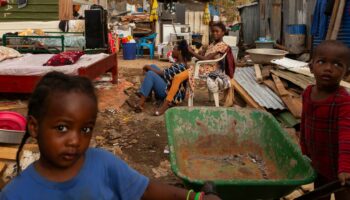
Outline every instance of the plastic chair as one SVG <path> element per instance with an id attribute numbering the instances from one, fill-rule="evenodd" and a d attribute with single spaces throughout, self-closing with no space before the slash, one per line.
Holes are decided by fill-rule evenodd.
<path id="1" fill-rule="evenodd" d="M 199 75 L 199 69 L 201 65 L 206 64 L 215 64 L 225 59 L 227 54 L 226 52 L 223 56 L 217 59 L 213 60 L 205 60 L 196 62 L 194 70 L 194 79 L 198 79 L 202 80 Z M 219 107 L 219 91 L 210 91 L 208 88 L 209 94 L 209 98 L 210 100 L 212 95 L 214 98 L 216 108 L 217 107 Z M 191 91 L 189 97 L 188 102 L 188 106 L 191 107 L 193 106 L 193 101 L 194 95 Z"/>
<path id="2" fill-rule="evenodd" d="M 154 33 L 150 35 L 145 37 L 139 38 L 137 42 L 137 55 L 140 56 L 142 55 L 143 57 L 143 48 L 145 47 L 149 49 L 150 51 L 150 59 L 153 59 L 154 55 L 155 47 L 155 39 L 157 35 L 157 33 Z"/>

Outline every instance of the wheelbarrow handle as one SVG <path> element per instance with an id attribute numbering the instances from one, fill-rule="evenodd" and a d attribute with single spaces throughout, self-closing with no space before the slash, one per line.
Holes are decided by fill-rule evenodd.
<path id="1" fill-rule="evenodd" d="M 347 181 L 345 185 L 346 186 L 342 186 L 339 180 L 338 180 L 325 185 L 316 189 L 315 190 L 305 194 L 302 196 L 295 199 L 296 200 L 315 200 L 329 195 L 335 192 L 337 192 L 350 187 L 350 181 Z"/>

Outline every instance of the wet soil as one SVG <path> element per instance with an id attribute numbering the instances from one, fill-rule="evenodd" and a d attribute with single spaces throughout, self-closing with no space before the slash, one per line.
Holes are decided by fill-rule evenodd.
<path id="1" fill-rule="evenodd" d="M 202 129 L 202 135 L 198 137 L 198 139 L 192 143 L 180 143 L 177 149 L 177 157 L 179 168 L 181 173 L 193 179 L 202 180 L 231 180 L 235 179 L 246 180 L 275 179 L 281 179 L 285 178 L 282 174 L 278 173 L 277 167 L 271 159 L 267 156 L 259 145 L 251 141 L 245 141 L 237 142 L 237 136 L 233 130 L 235 126 L 235 122 L 232 122 L 233 126 L 229 134 L 208 134 L 207 129 L 203 123 L 197 121 L 197 125 Z"/>

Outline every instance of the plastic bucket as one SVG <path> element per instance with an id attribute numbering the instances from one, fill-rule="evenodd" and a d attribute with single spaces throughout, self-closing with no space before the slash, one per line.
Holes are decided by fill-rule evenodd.
<path id="1" fill-rule="evenodd" d="M 134 60 L 136 59 L 136 55 L 137 47 L 136 43 L 124 43 L 123 46 L 123 59 L 126 60 Z"/>
<path id="2" fill-rule="evenodd" d="M 306 25 L 302 24 L 290 24 L 292 25 L 288 25 L 287 28 L 287 33 L 292 34 L 298 34 L 305 35 L 306 33 Z"/>
<path id="3" fill-rule="evenodd" d="M 202 45 L 202 41 L 203 35 L 199 34 L 193 34 L 192 37 L 192 45 L 195 45 L 199 47 Z"/>

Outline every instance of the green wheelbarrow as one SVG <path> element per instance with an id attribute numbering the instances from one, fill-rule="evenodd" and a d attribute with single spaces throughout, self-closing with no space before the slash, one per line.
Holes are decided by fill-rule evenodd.
<path id="1" fill-rule="evenodd" d="M 300 186 L 313 182 L 316 177 L 316 175 L 309 162 L 301 153 L 297 145 L 291 139 L 271 114 L 261 111 L 249 109 L 244 109 L 204 107 L 195 107 L 191 108 L 183 107 L 177 107 L 168 110 L 165 115 L 167 132 L 170 151 L 171 167 L 176 176 L 182 179 L 186 187 L 197 190 L 200 190 L 206 181 L 210 181 L 214 182 L 218 193 L 221 198 L 225 200 L 238 199 L 236 200 L 278 199 L 292 192 Z M 264 171 L 261 178 L 259 173 L 256 177 L 247 176 L 241 174 L 238 178 L 230 178 L 231 172 L 226 170 L 234 170 L 237 164 L 237 155 L 234 154 L 242 149 L 248 149 L 254 146 L 250 153 L 255 154 L 254 150 L 259 151 L 256 147 L 260 148 L 261 152 L 275 167 L 275 173 L 281 176 L 269 177 L 264 177 Z M 217 165 L 211 163 L 207 164 L 191 161 L 193 155 L 197 159 L 207 155 L 206 159 L 217 162 Z M 228 158 L 232 158 L 230 161 L 232 166 L 227 167 L 222 164 L 220 159 L 228 161 Z M 248 167 L 249 161 L 239 161 Z M 237 144 L 239 148 L 233 148 Z M 256 162 L 257 158 L 251 160 Z M 205 140 L 206 136 L 210 140 Z M 198 152 L 203 153 L 200 156 Z M 192 168 L 189 163 L 193 164 Z"/>

